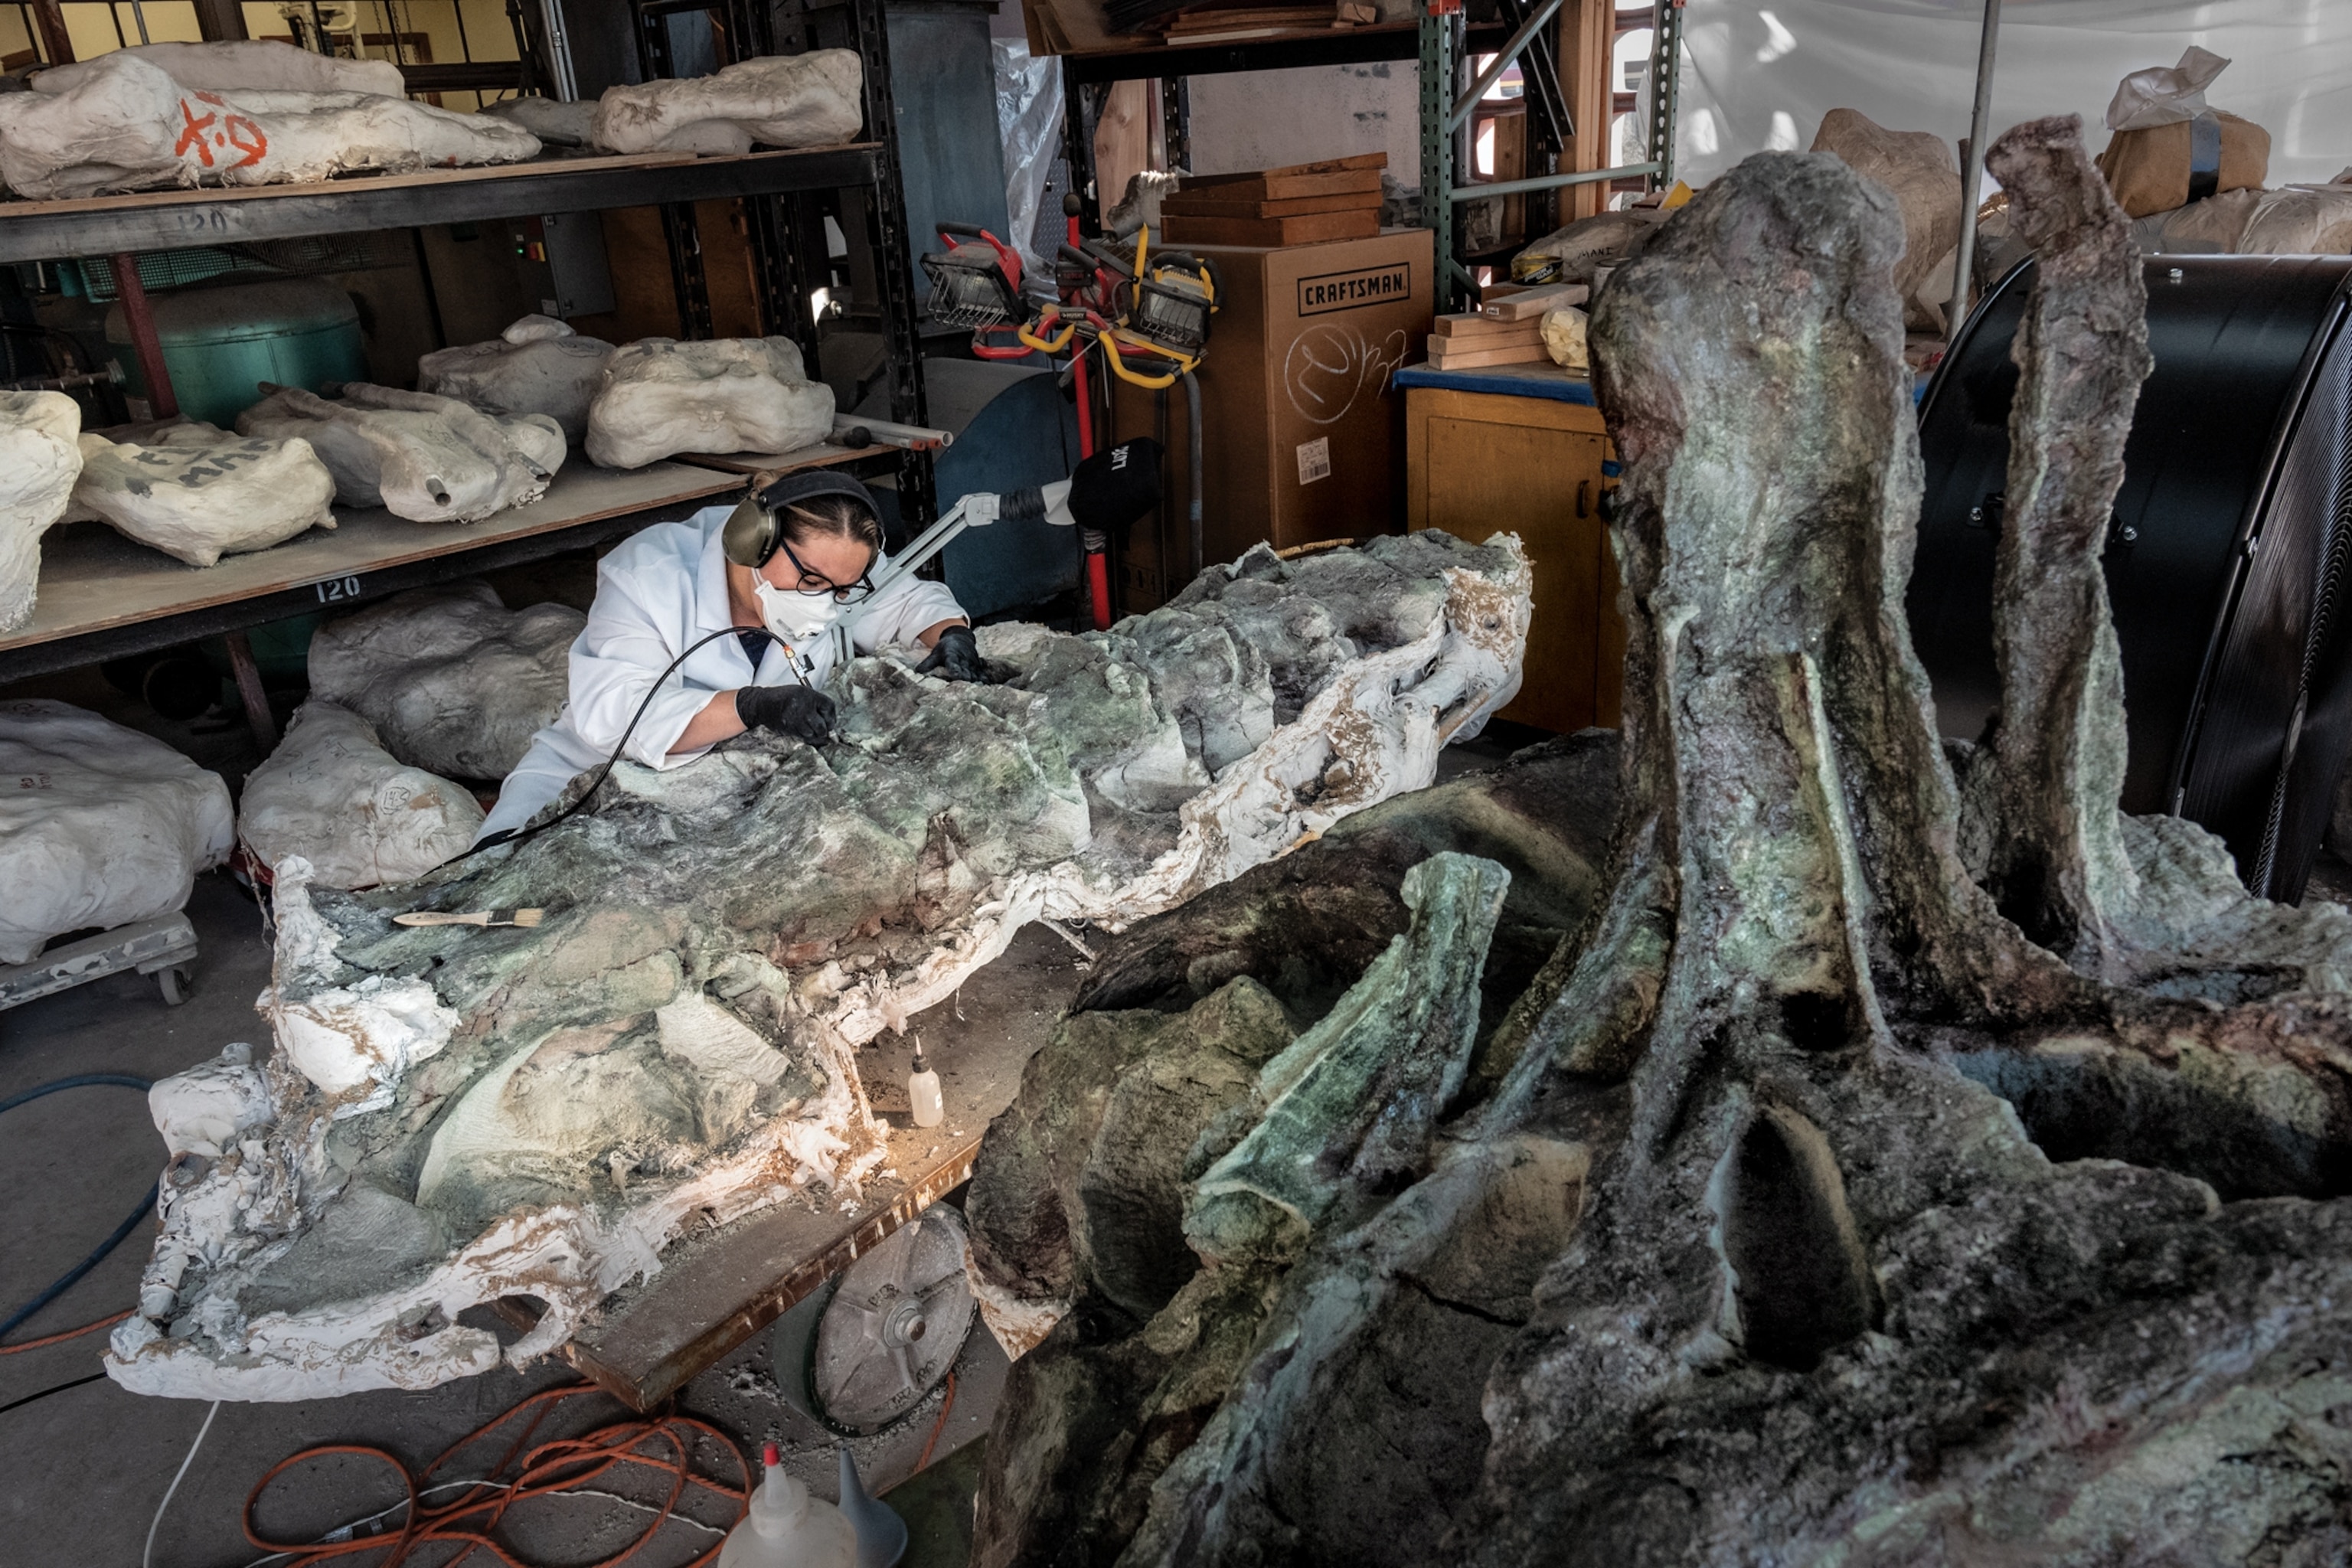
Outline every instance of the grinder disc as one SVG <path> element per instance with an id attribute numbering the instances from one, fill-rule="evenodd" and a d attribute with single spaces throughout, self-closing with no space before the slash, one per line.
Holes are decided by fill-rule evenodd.
<path id="1" fill-rule="evenodd" d="M 911 1410 L 945 1377 L 969 1334 L 977 1308 L 966 1271 L 970 1247 L 961 1217 L 951 1206 L 937 1204 L 860 1259 L 843 1275 L 817 1330 L 809 1374 L 812 1391 L 828 1421 L 857 1432 L 876 1432 Z"/>

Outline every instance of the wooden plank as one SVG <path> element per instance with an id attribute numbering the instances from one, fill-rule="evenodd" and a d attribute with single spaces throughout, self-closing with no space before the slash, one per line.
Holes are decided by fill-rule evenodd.
<path id="1" fill-rule="evenodd" d="M 1539 339 L 1530 342 L 1509 342 L 1491 347 L 1479 346 L 1450 351 L 1444 346 L 1449 340 L 1433 339 L 1428 362 L 1432 368 L 1445 370 L 1543 362 L 1549 358 L 1548 351 Z"/>
<path id="2" fill-rule="evenodd" d="M 1290 217 L 1234 218 L 1175 216 L 1166 218 L 1163 239 L 1170 244 L 1275 247 L 1328 241 L 1374 237 L 1381 232 L 1378 210 L 1364 208 Z"/>
<path id="3" fill-rule="evenodd" d="M 1384 151 L 1268 168 L 1239 174 L 1207 176 L 1211 182 L 1228 179 L 1269 178 L 1319 174 L 1349 171 L 1379 171 L 1388 167 L 1387 154 Z"/>
<path id="4" fill-rule="evenodd" d="M 676 200 L 701 201 L 863 184 L 872 177 L 879 150 L 874 142 L 856 142 L 821 148 L 699 157 L 674 153 L 545 158 L 516 164 L 235 188 L 213 186 L 46 201 L 0 201 L 0 261 L 274 238 L 639 205 Z"/>
<path id="5" fill-rule="evenodd" d="M 1524 290 L 1482 303 L 1481 314 L 1495 321 L 1507 323 L 1537 321 L 1550 310 L 1569 306 L 1582 306 L 1589 297 L 1588 286 L 1581 284 L 1568 284 Z"/>
<path id="6" fill-rule="evenodd" d="M 268 550 L 229 556 L 212 568 L 193 568 L 94 522 L 66 525 L 45 535 L 36 607 L 31 621 L 0 639 L 0 652 L 316 584 L 321 605 L 365 595 L 370 573 L 672 503 L 735 490 L 740 476 L 665 462 L 635 470 L 601 470 L 577 459 L 559 472 L 541 500 L 471 524 L 417 522 L 379 510 L 339 511 L 336 530 L 310 531 Z"/>
<path id="7" fill-rule="evenodd" d="M 965 984 L 959 996 L 910 1019 L 905 1037 L 887 1036 L 860 1049 L 858 1066 L 876 1111 L 890 1122 L 888 1174 L 870 1181 L 852 1207 L 801 1196 L 671 1248 L 655 1278 L 608 1298 L 596 1321 L 581 1330 L 562 1352 L 574 1367 L 635 1409 L 649 1409 L 803 1300 L 865 1252 L 969 1177 L 974 1152 L 990 1121 L 1012 1103 L 1029 1057 L 1049 1037 L 1085 973 L 1079 953 L 1041 925 L 1019 932 L 1004 955 Z M 917 1037 L 941 1079 L 948 1120 L 939 1128 L 919 1131 L 908 1124 L 906 1082 Z"/>
<path id="8" fill-rule="evenodd" d="M 1215 200 L 1278 200 L 1380 190 L 1381 172 L 1388 166 L 1385 152 L 1275 168 L 1185 179 L 1179 194 L 1200 195 L 1213 192 Z"/>
<path id="9" fill-rule="evenodd" d="M 1247 200 L 1282 200 L 1381 191 L 1381 187 L 1380 168 L 1359 170 L 1346 169 L 1304 174 L 1262 173 L 1187 179 L 1179 190 L 1221 201 Z"/>
<path id="10" fill-rule="evenodd" d="M 1614 96 L 1612 80 L 1616 0 L 1566 0 L 1557 20 L 1558 71 L 1574 132 L 1560 161 L 1560 172 L 1584 172 L 1611 167 L 1615 163 Z M 1598 215 L 1612 196 L 1604 182 L 1589 182 L 1562 189 L 1556 221 L 1562 225 Z"/>
<path id="11" fill-rule="evenodd" d="M 1115 83 L 1105 101 L 1097 126 L 1094 147 L 1099 212 L 1107 224 L 1111 210 L 1122 200 L 1134 175 L 1151 168 L 1152 122 L 1156 91 L 1145 80 L 1130 79 Z"/>
<path id="12" fill-rule="evenodd" d="M 1163 30 L 1169 39 L 1184 41 L 1188 35 L 1219 32 L 1240 27 L 1261 29 L 1299 29 L 1328 25 L 1335 19 L 1335 8 L 1329 5 L 1319 6 L 1277 6 L 1205 9 L 1182 13 Z"/>
<path id="13" fill-rule="evenodd" d="M 896 449 L 877 444 L 858 449 L 821 443 L 786 452 L 712 454 L 679 453 L 672 460 L 736 474 L 786 473 L 812 468 L 828 467 L 868 458 L 891 455 Z"/>
<path id="14" fill-rule="evenodd" d="M 72 198 L 0 201 L 0 223 L 14 218 L 88 215 L 218 201 L 262 201 L 321 195 L 322 189 L 350 193 L 456 184 L 475 184 L 547 174 L 552 163 L 567 173 L 604 173 L 698 162 L 695 153 L 658 153 L 536 160 L 516 163 L 375 175 L 353 174 L 338 180 L 247 186 L 205 186 Z"/>
<path id="15" fill-rule="evenodd" d="M 1479 313 L 1440 315 L 1433 320 L 1433 335 L 1461 345 L 1497 346 L 1507 342 L 1538 339 L 1540 332 L 1540 317 L 1507 321 Z"/>
<path id="16" fill-rule="evenodd" d="M 1378 188 L 1369 191 L 1349 192 L 1330 195 L 1269 200 L 1224 196 L 1213 190 L 1194 197 L 1182 189 L 1162 200 L 1161 216 L 1255 218 L 1278 217 L 1362 209 L 1378 210 L 1383 202 Z"/>

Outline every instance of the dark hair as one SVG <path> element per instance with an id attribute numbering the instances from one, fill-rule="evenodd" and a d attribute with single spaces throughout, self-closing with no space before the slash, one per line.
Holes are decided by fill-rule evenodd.
<path id="1" fill-rule="evenodd" d="M 879 558 L 883 551 L 883 531 L 878 518 L 871 509 L 847 495 L 832 494 L 817 496 L 788 504 L 777 513 L 779 536 L 790 542 L 800 542 L 815 536 L 831 536 L 864 543 Z"/>

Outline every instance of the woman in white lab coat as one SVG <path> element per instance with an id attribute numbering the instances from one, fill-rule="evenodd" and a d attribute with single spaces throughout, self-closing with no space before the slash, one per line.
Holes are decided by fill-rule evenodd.
<path id="1" fill-rule="evenodd" d="M 823 689 L 846 645 L 862 654 L 892 645 L 919 644 L 931 651 L 918 668 L 956 681 L 986 679 L 969 621 L 945 584 L 908 576 L 875 593 L 871 579 L 885 567 L 881 530 L 871 494 L 855 479 L 823 471 L 786 477 L 736 507 L 710 507 L 684 521 L 653 526 L 633 536 L 604 559 L 586 626 L 570 651 L 570 701 L 509 776 L 476 842 L 522 827 L 581 773 L 602 765 L 615 752 L 650 768 L 675 768 L 749 728 L 767 728 L 816 743 L 834 730 L 835 706 Z"/>

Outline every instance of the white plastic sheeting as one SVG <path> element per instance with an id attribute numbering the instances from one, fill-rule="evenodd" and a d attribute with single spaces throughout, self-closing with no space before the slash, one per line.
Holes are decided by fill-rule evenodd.
<path id="1" fill-rule="evenodd" d="M 1032 58 L 1024 39 L 992 38 L 992 48 L 995 100 L 1006 174 L 1010 241 L 1022 256 L 1025 292 L 1047 298 L 1053 296 L 1052 252 L 1040 253 L 1034 244 L 1049 175 L 1061 150 L 1064 99 L 1058 57 Z"/>
<path id="2" fill-rule="evenodd" d="M 2004 0 L 1990 128 L 1993 135 L 2028 118 L 2068 112 L 2081 114 L 2093 150 L 2105 145 L 2104 116 L 2122 78 L 2138 69 L 2172 66 L 2193 45 L 2232 61 L 2205 94 L 2210 104 L 2261 124 L 2273 137 L 2268 185 L 2327 181 L 2352 161 L 2352 2 L 2330 0 Z M 1758 150 L 1806 148 L 1830 108 L 1853 107 L 1891 129 L 1931 132 L 1955 143 L 1968 134 L 1983 7 L 1977 0 L 1688 0 L 1677 141 L 1678 173 L 1696 185 Z"/>
<path id="3" fill-rule="evenodd" d="M 20 699 L 0 707 L 0 963 L 25 963 L 52 937 L 85 928 L 110 928 L 177 911 L 185 904 L 196 872 L 218 865 L 233 847 L 235 825 L 225 781 L 161 742 L 60 701 Z"/>

